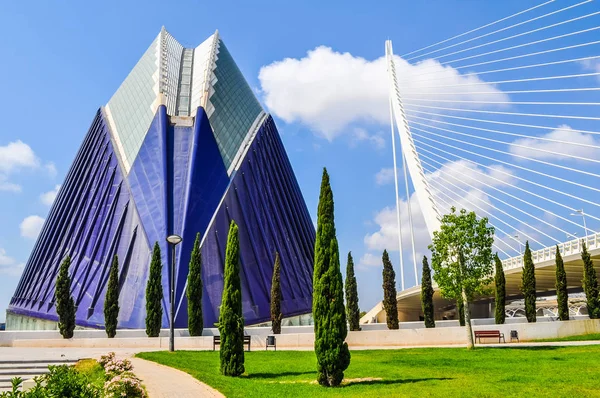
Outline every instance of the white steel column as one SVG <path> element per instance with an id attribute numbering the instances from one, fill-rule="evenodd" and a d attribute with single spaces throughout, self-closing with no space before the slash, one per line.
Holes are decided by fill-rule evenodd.
<path id="1" fill-rule="evenodd" d="M 395 139 L 394 124 L 392 103 L 391 96 L 389 102 L 390 117 L 390 121 L 392 141 L 393 156 L 394 178 L 395 183 L 396 205 L 396 210 L 398 229 L 399 253 L 400 262 L 401 290 L 405 290 L 404 275 L 403 255 L 402 236 L 401 219 L 400 215 L 399 196 L 397 169 L 396 152 Z"/>
<path id="2" fill-rule="evenodd" d="M 425 221 L 430 236 L 433 237 L 433 232 L 439 230 L 441 217 L 427 181 L 418 155 L 416 150 L 404 111 L 397 81 L 391 40 L 386 40 L 386 53 L 387 67 L 390 86 L 390 97 L 392 104 L 393 113 L 400 137 L 401 149 L 405 157 L 406 163 Z"/>

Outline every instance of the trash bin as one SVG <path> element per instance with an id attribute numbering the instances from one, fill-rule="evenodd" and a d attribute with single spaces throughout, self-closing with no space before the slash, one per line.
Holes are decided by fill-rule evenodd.
<path id="1" fill-rule="evenodd" d="M 276 337 L 271 335 L 272 336 L 267 336 L 266 341 L 266 349 L 268 349 L 268 347 L 273 347 L 276 351 Z"/>

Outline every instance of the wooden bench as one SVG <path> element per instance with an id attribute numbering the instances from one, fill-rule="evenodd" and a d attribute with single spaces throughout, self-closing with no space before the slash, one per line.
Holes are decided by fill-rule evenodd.
<path id="1" fill-rule="evenodd" d="M 215 351 L 217 345 L 220 346 L 220 342 L 221 342 L 220 336 L 213 336 L 213 351 Z M 244 340 L 243 344 L 246 345 L 247 345 L 247 351 L 250 351 L 251 343 L 251 336 L 244 336 Z"/>
<path id="2" fill-rule="evenodd" d="M 479 331 L 475 331 L 474 334 L 476 343 L 478 338 L 480 343 L 482 338 L 498 338 L 498 340 L 499 344 L 501 340 L 505 342 L 504 335 L 504 334 L 497 330 L 483 330 Z"/>

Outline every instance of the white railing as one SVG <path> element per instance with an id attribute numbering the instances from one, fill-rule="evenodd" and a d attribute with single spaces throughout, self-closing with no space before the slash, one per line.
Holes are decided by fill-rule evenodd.
<path id="1" fill-rule="evenodd" d="M 582 248 L 581 243 L 585 241 L 588 250 L 600 249 L 600 233 L 594 233 L 585 237 L 576 239 L 559 244 L 558 246 L 562 256 L 564 257 L 581 253 Z M 532 258 L 535 265 L 545 261 L 554 260 L 555 258 L 556 246 L 551 246 L 532 252 Z M 519 268 L 523 266 L 523 256 L 521 255 L 502 260 L 504 270 Z"/>

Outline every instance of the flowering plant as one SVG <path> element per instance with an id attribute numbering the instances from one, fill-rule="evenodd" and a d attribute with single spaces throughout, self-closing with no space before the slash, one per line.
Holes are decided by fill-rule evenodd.
<path id="1" fill-rule="evenodd" d="M 126 372 L 115 376 L 105 383 L 104 388 L 104 398 L 118 398 L 122 397 L 135 398 L 148 398 L 147 394 L 140 380 L 130 372 Z"/>

